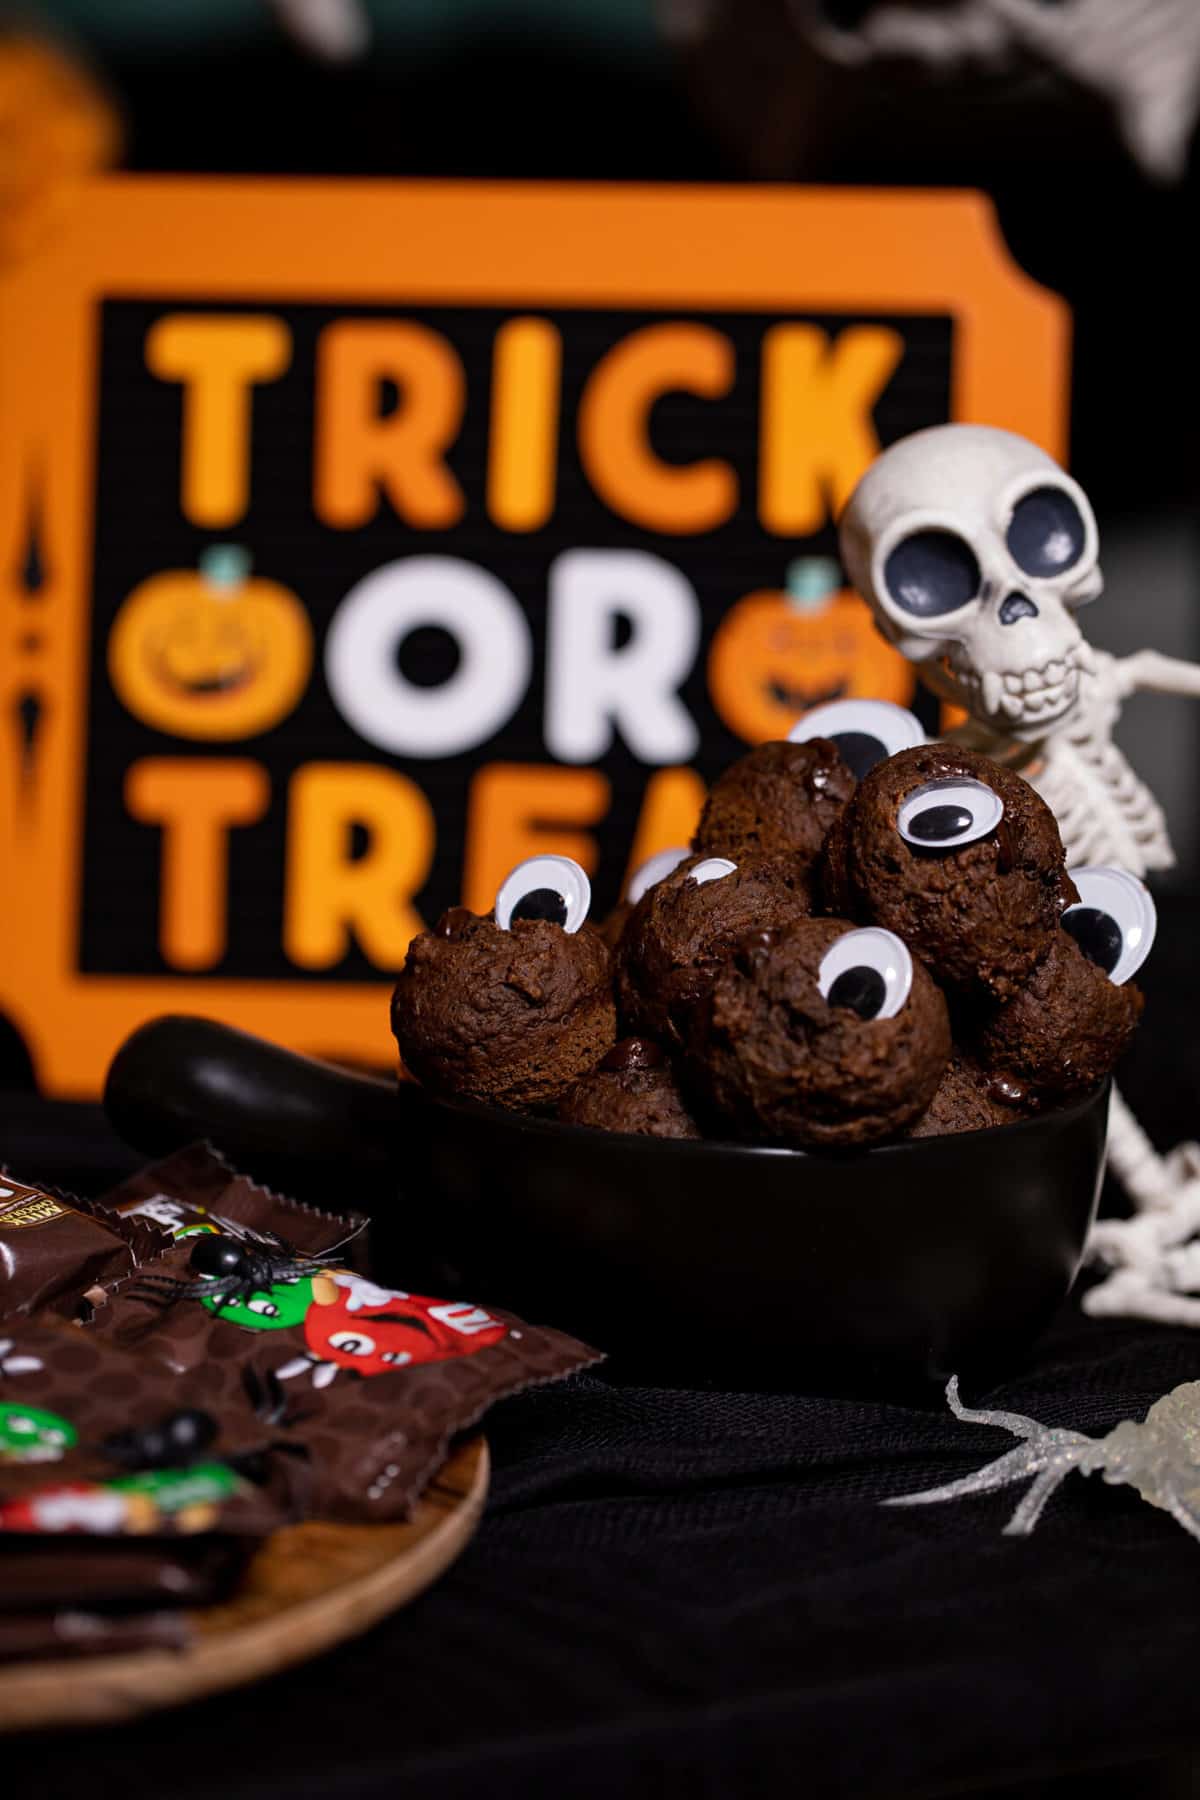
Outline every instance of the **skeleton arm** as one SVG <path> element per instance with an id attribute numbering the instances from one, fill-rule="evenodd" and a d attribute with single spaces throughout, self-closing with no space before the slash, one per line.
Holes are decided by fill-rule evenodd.
<path id="1" fill-rule="evenodd" d="M 1113 671 L 1121 698 L 1135 692 L 1146 691 L 1200 697 L 1200 664 L 1168 656 L 1152 650 L 1145 650 L 1116 660 Z"/>

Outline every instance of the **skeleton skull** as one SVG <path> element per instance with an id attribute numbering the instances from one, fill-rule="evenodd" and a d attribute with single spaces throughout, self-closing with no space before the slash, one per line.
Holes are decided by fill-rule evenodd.
<path id="1" fill-rule="evenodd" d="M 913 661 L 944 658 L 970 712 L 990 729 L 1011 738 L 1036 739 L 1068 715 L 1078 700 L 1080 669 L 1090 667 L 1090 653 L 1072 610 L 1098 596 L 1102 587 L 1095 520 L 1083 490 L 1043 450 L 1016 435 L 986 426 L 946 425 L 919 432 L 896 443 L 877 459 L 855 489 L 840 522 L 840 549 L 851 580 L 870 604 L 882 633 Z"/>

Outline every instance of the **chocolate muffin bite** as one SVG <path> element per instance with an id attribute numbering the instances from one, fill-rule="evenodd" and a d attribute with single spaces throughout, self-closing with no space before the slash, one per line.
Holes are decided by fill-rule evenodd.
<path id="1" fill-rule="evenodd" d="M 616 1040 L 616 1021 L 610 952 L 598 932 L 584 921 L 590 892 L 584 872 L 568 859 L 544 857 L 519 866 L 501 888 L 494 917 L 484 917 L 457 906 L 413 941 L 392 998 L 392 1028 L 405 1066 L 416 1079 L 438 1094 L 520 1109 L 552 1109 L 568 1086 L 598 1062 Z"/>
<path id="2" fill-rule="evenodd" d="M 811 894 L 803 866 L 796 858 L 752 858 L 736 864 L 732 859 L 691 856 L 644 894 L 626 925 L 617 959 L 617 1001 L 622 1022 L 629 1032 L 649 1036 L 671 1048 L 681 1048 L 687 1040 L 693 1010 L 709 991 L 718 968 L 746 932 L 785 925 L 811 913 Z"/>
<path id="3" fill-rule="evenodd" d="M 564 1122 L 610 1131 L 661 1137 L 699 1139 L 702 1134 L 688 1110 L 670 1063 L 661 1047 L 648 1038 L 628 1038 L 619 1042 L 592 1071 L 569 1087 L 559 1103 L 558 1116 Z"/>
<path id="4" fill-rule="evenodd" d="M 1153 946 L 1157 921 L 1153 898 L 1140 879 L 1117 867 L 1085 866 L 1070 871 L 1079 899 L 1065 911 L 1049 951 L 1017 994 L 986 1010 L 976 1036 L 976 1049 L 995 1086 L 1028 1099 L 1032 1105 L 1059 1103 L 1088 1091 L 1109 1075 L 1131 1040 L 1143 1008 L 1143 996 L 1131 982 Z"/>
<path id="5" fill-rule="evenodd" d="M 913 1138 L 948 1135 L 1011 1124 L 1031 1109 L 1019 1102 L 1019 1092 L 1015 1085 L 998 1082 L 968 1053 L 956 1048 L 947 1065 L 929 1106 L 906 1134 Z"/>
<path id="6" fill-rule="evenodd" d="M 1039 1105 L 1052 1104 L 1086 1092 L 1110 1074 L 1131 1041 L 1143 1009 L 1143 997 L 1136 985 L 1115 985 L 1103 969 L 1092 962 L 1066 930 L 1057 931 L 1048 952 L 1019 991 L 989 1013 L 974 1044 L 984 1068 Z"/>
<path id="7" fill-rule="evenodd" d="M 693 842 L 693 849 L 704 856 L 724 856 L 739 861 L 755 855 L 794 855 L 806 869 L 815 862 L 828 831 L 855 790 L 856 781 L 833 742 L 823 737 L 801 742 L 781 741 L 764 743 L 730 765 L 710 790 Z"/>
<path id="8" fill-rule="evenodd" d="M 859 930 L 846 920 L 811 918 L 748 936 L 716 975 L 706 1000 L 696 1011 L 688 1055 L 688 1076 L 739 1136 L 810 1148 L 870 1145 L 897 1135 L 930 1106 L 952 1050 L 945 999 L 928 974 L 893 934 L 873 928 Z"/>
<path id="9" fill-rule="evenodd" d="M 671 873 L 691 852 L 685 847 L 670 847 L 653 854 L 638 866 L 630 878 L 623 897 L 598 927 L 601 935 L 615 954 L 626 925 L 637 903 L 648 889 Z"/>
<path id="10" fill-rule="evenodd" d="M 973 995 L 1006 998 L 1017 992 L 1048 949 L 1064 908 L 1077 898 L 1054 816 L 1027 781 L 979 753 L 948 743 L 908 748 L 872 769 L 829 832 L 819 872 L 821 892 L 828 909 L 896 931 L 943 983 Z"/>

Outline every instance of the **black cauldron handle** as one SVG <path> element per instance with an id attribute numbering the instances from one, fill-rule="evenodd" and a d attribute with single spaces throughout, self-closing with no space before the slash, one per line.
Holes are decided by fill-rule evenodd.
<path id="1" fill-rule="evenodd" d="M 129 1037 L 116 1054 L 106 1078 L 104 1105 L 109 1121 L 125 1140 L 141 1152 L 158 1156 L 198 1139 L 207 1139 L 239 1169 L 299 1197 L 331 1205 L 330 1185 L 360 1187 L 364 1207 L 394 1193 L 406 1139 L 424 1111 L 419 1091 L 405 1083 L 356 1073 L 295 1053 L 208 1018 L 172 1014 L 147 1022 Z"/>

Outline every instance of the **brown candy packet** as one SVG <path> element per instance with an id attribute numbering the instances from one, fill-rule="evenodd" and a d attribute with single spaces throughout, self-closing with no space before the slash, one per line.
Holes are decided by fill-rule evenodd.
<path id="1" fill-rule="evenodd" d="M 102 1317 L 105 1337 L 188 1377 L 189 1390 L 222 1416 L 248 1394 L 269 1404 L 277 1441 L 299 1443 L 308 1455 L 311 1511 L 318 1516 L 356 1521 L 404 1517 L 455 1436 L 477 1421 L 495 1401 L 531 1385 L 558 1379 L 599 1359 L 597 1353 L 564 1334 L 462 1301 L 448 1301 L 382 1288 L 345 1268 L 279 1265 L 272 1281 L 247 1291 L 195 1275 L 187 1242 L 174 1245 L 152 1273 L 153 1281 L 135 1280 L 118 1292 Z"/>
<path id="2" fill-rule="evenodd" d="M 316 1256 L 336 1250 L 343 1261 L 355 1262 L 349 1247 L 361 1238 L 368 1223 L 364 1215 L 342 1209 L 323 1211 L 277 1193 L 234 1171 L 211 1146 L 198 1142 L 144 1168 L 102 1196 L 99 1205 L 125 1220 L 144 1219 L 173 1239 L 214 1231 L 254 1244 L 288 1248 L 303 1256 Z"/>
<path id="3" fill-rule="evenodd" d="M 186 1617 L 176 1612 L 145 1613 L 126 1618 L 73 1610 L 0 1616 L 0 1664 L 74 1659 L 90 1656 L 118 1655 L 151 1649 L 180 1651 L 187 1647 L 193 1634 Z"/>
<path id="4" fill-rule="evenodd" d="M 91 1613 L 129 1612 L 214 1604 L 229 1595 L 244 1569 L 250 1549 L 247 1541 L 206 1536 L 153 1539 L 11 1536 L 0 1535 L 0 1627 L 6 1614 L 49 1613 L 78 1606 L 82 1597 Z"/>
<path id="5" fill-rule="evenodd" d="M 81 1535 L 102 1538 L 170 1538 L 209 1534 L 243 1538 L 267 1536 L 284 1522 L 284 1515 L 268 1494 L 224 1462 L 209 1458 L 180 1468 L 160 1468 L 123 1472 L 96 1456 L 69 1450 L 53 1468 L 31 1464 L 0 1464 L 0 1537 Z"/>
<path id="6" fill-rule="evenodd" d="M 149 1219 L 115 1217 L 94 1201 L 23 1183 L 0 1166 L 0 1320 L 46 1307 L 71 1311 L 88 1288 L 99 1282 L 116 1281 L 163 1252 L 171 1238 Z"/>
<path id="7" fill-rule="evenodd" d="M 0 1335 L 0 1538 L 9 1533 L 89 1532 L 98 1535 L 173 1536 L 203 1531 L 238 1536 L 263 1536 L 299 1509 L 304 1471 L 271 1452 L 272 1431 L 241 1394 L 214 1410 L 188 1382 L 152 1360 L 132 1357 L 98 1334 L 47 1317 L 38 1321 L 11 1320 Z M 247 1468 L 260 1480 L 246 1479 Z"/>

